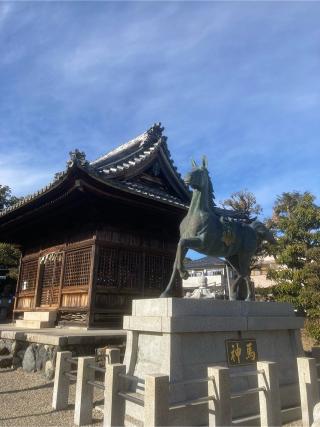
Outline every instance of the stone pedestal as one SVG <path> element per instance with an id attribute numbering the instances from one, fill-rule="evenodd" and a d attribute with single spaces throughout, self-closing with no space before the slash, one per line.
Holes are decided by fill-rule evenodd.
<path id="1" fill-rule="evenodd" d="M 282 407 L 291 407 L 299 404 L 299 391 L 296 357 L 303 355 L 300 337 L 300 329 L 303 325 L 303 319 L 295 316 L 292 306 L 285 303 L 230 301 L 207 299 L 190 299 L 169 298 L 167 299 L 133 300 L 132 315 L 124 317 L 124 329 L 128 331 L 127 344 L 124 363 L 128 374 L 143 378 L 147 374 L 162 374 L 169 375 L 170 383 L 199 378 L 207 377 L 207 367 L 215 365 L 227 366 L 225 339 L 256 339 L 259 360 L 277 362 L 279 366 L 279 378 Z M 169 425 L 207 425 L 209 415 L 202 405 L 177 408 L 169 412 Z M 207 383 L 171 385 L 169 399 L 170 403 L 176 403 L 207 395 Z M 233 419 L 258 414 L 258 394 L 232 399 Z M 143 420 L 143 407 L 126 402 L 126 425 L 140 425 Z M 257 378 L 253 376 L 232 378 L 231 387 L 233 392 L 257 387 Z M 231 368 L 231 372 L 251 371 L 257 368 L 253 365 Z"/>

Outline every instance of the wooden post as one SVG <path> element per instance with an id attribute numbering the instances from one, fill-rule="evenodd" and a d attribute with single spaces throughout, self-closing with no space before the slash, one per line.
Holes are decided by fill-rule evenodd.
<path id="1" fill-rule="evenodd" d="M 318 387 L 317 374 L 316 359 L 312 358 L 302 357 L 297 358 L 298 369 L 299 383 L 301 404 L 302 418 L 302 423 L 303 427 L 310 427 L 313 421 L 313 409 L 315 405 L 319 400 L 319 392 Z"/>
<path id="2" fill-rule="evenodd" d="M 59 410 L 67 408 L 68 404 L 69 390 L 70 381 L 69 377 L 64 374 L 69 373 L 71 369 L 71 363 L 66 359 L 72 358 L 72 353 L 69 351 L 66 351 L 57 353 L 55 375 L 53 392 L 52 409 Z"/>
<path id="3" fill-rule="evenodd" d="M 258 374 L 258 387 L 265 387 L 265 391 L 260 391 L 259 394 L 260 414 L 261 426 L 268 427 L 279 427 L 282 425 L 281 414 L 281 406 L 279 385 L 278 374 L 278 367 L 276 362 L 265 362 L 257 362 L 257 370 L 264 370 L 263 374 Z"/>
<path id="4" fill-rule="evenodd" d="M 159 374 L 151 374 L 145 376 L 145 386 L 144 409 L 144 426 L 150 426 L 155 427 L 168 426 L 169 406 L 169 377 L 165 375 Z"/>
<path id="5" fill-rule="evenodd" d="M 230 379 L 229 368 L 223 367 L 208 367 L 208 377 L 213 379 L 208 381 L 208 396 L 213 396 L 213 400 L 208 401 L 209 417 L 209 427 L 229 427 L 232 425 L 231 404 L 231 396 Z"/>
<path id="6" fill-rule="evenodd" d="M 17 308 L 18 299 L 19 289 L 21 279 L 22 269 L 22 254 L 21 252 L 20 259 L 19 270 L 18 277 L 16 285 L 16 288 L 14 302 L 13 317 L 13 321 L 14 319 L 14 315 L 15 311 Z"/>
<path id="7" fill-rule="evenodd" d="M 88 381 L 94 381 L 95 377 L 95 370 L 87 365 L 95 365 L 95 357 L 78 357 L 78 365 L 76 387 L 75 407 L 74 420 L 75 425 L 80 426 L 86 425 L 92 423 L 93 395 L 94 388 L 92 384 L 88 384 Z"/>
<path id="8" fill-rule="evenodd" d="M 40 262 L 40 256 L 38 256 L 38 266 L 36 280 L 34 295 L 34 302 L 33 306 L 34 310 L 39 304 L 40 296 L 41 288 L 40 290 L 40 285 L 44 267 Z"/>
<path id="9" fill-rule="evenodd" d="M 62 294 L 63 281 L 64 277 L 65 261 L 66 256 L 66 252 L 64 249 L 62 252 L 62 262 L 60 278 L 59 286 L 59 290 L 58 305 L 58 310 L 61 306 Z"/>
<path id="10" fill-rule="evenodd" d="M 120 391 L 125 391 L 124 385 L 126 380 L 118 375 L 121 374 L 125 374 L 126 370 L 126 366 L 121 364 L 112 364 L 110 365 L 106 365 L 105 381 L 104 400 L 104 414 L 103 427 L 124 427 L 125 407 L 125 400 L 117 393 Z"/>
<path id="11" fill-rule="evenodd" d="M 91 252 L 90 274 L 88 292 L 88 314 L 87 325 L 88 327 L 92 326 L 92 322 L 94 314 L 93 312 L 94 310 L 95 286 L 96 278 L 96 272 L 98 264 L 99 248 L 97 245 L 96 240 L 94 240 Z"/>

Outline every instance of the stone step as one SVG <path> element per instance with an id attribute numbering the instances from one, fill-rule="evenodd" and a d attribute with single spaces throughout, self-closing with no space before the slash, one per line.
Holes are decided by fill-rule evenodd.
<path id="1" fill-rule="evenodd" d="M 54 322 L 49 321 L 33 320 L 23 320 L 18 319 L 16 322 L 15 326 L 20 328 L 33 329 L 49 328 L 54 327 Z"/>
<path id="2" fill-rule="evenodd" d="M 54 322 L 55 322 L 57 314 L 57 312 L 55 311 L 36 311 L 32 312 L 24 312 L 24 320 L 29 320 L 44 321 L 49 322 L 47 321 Z"/>

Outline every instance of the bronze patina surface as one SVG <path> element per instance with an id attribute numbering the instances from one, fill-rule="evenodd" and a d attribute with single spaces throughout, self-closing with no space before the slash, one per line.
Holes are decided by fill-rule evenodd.
<path id="1" fill-rule="evenodd" d="M 229 300 L 245 299 L 249 301 L 254 299 L 254 291 L 250 283 L 250 262 L 263 240 L 275 243 L 274 235 L 263 223 L 256 221 L 249 223 L 235 217 L 231 220 L 220 215 L 219 209 L 215 207 L 213 200 L 213 189 L 207 166 L 207 161 L 204 156 L 202 166 L 198 166 L 193 160 L 191 172 L 186 176 L 185 181 L 193 190 L 192 200 L 187 214 L 180 224 L 180 238 L 177 249 L 172 275 L 168 285 L 160 297 L 167 297 L 171 295 L 177 271 L 183 280 L 188 278 L 188 272 L 182 263 L 189 248 L 210 256 L 220 256 L 225 258 L 238 275 L 237 279 L 231 286 Z M 246 292 L 244 298 L 240 288 L 241 283 L 246 283 Z"/>

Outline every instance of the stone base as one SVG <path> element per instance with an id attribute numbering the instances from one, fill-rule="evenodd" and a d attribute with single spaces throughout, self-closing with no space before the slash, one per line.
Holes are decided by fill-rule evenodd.
<path id="1" fill-rule="evenodd" d="M 34 329 L 39 329 L 50 328 L 54 327 L 54 324 L 52 322 L 46 321 L 34 320 L 30 320 L 18 319 L 15 324 L 17 328 Z"/>
<path id="2" fill-rule="evenodd" d="M 57 313 L 54 311 L 38 311 L 33 312 L 24 312 L 24 319 L 16 320 L 16 327 L 20 328 L 35 329 L 41 329 L 54 327 L 55 322 Z"/>
<path id="3" fill-rule="evenodd" d="M 187 380 L 207 377 L 207 367 L 215 365 L 227 366 L 225 339 L 256 339 L 259 360 L 276 361 L 279 365 L 282 408 L 293 407 L 299 405 L 299 395 L 296 357 L 303 355 L 299 329 L 303 326 L 303 319 L 296 317 L 290 304 L 281 303 L 207 300 L 169 298 L 167 299 L 137 300 L 133 302 L 132 315 L 124 317 L 124 327 L 127 331 L 127 345 L 124 363 L 129 374 L 143 379 L 146 374 L 157 373 L 169 375 L 171 383 Z M 178 409 L 170 411 L 170 425 L 207 425 L 208 420 L 204 405 L 190 406 L 182 406 Z M 207 384 L 171 385 L 170 403 L 177 403 L 207 395 Z M 258 395 L 250 395 L 232 400 L 233 418 L 249 417 L 258 414 Z M 143 423 L 143 408 L 127 401 L 126 412 L 126 425 L 135 425 Z M 255 376 L 232 378 L 232 393 L 257 386 L 257 380 Z M 236 372 L 255 370 L 257 365 L 231 367 L 231 373 Z"/>
<path id="4" fill-rule="evenodd" d="M 88 331 L 80 329 L 75 329 L 71 330 L 59 328 L 41 329 L 42 330 L 28 329 L 20 330 L 13 326 L 7 325 L 0 325 L 0 369 L 11 364 L 15 368 L 20 367 L 29 372 L 39 372 L 48 379 L 52 379 L 54 374 L 57 351 L 71 351 L 74 356 L 81 356 L 96 355 L 98 359 L 105 359 L 102 355 L 105 347 L 113 346 L 118 347 L 123 350 L 125 346 L 126 332 L 119 330 L 92 330 Z"/>

